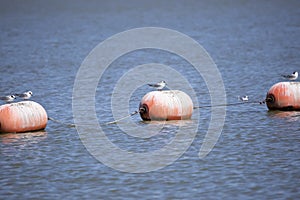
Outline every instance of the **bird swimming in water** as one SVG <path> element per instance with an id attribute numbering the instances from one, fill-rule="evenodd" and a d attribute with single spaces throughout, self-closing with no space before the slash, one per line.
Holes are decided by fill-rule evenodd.
<path id="1" fill-rule="evenodd" d="M 291 81 L 296 80 L 298 77 L 298 72 L 296 71 L 295 70 L 292 74 L 288 75 L 280 75 L 283 77 Z"/>
<path id="2" fill-rule="evenodd" d="M 16 94 L 14 95 L 24 99 L 25 100 L 32 98 L 30 97 L 34 95 L 33 94 L 31 91 L 28 91 L 20 94 Z"/>
<path id="3" fill-rule="evenodd" d="M 0 100 L 5 101 L 7 103 L 14 101 L 16 97 L 15 95 L 10 95 L 6 96 L 0 97 Z"/>
<path id="4" fill-rule="evenodd" d="M 247 95 L 243 96 L 238 98 L 240 99 L 240 100 L 244 102 L 244 101 L 248 101 L 249 99 Z"/>
<path id="5" fill-rule="evenodd" d="M 167 85 L 165 81 L 161 81 L 161 82 L 154 84 L 147 84 L 150 86 L 157 89 L 159 91 L 160 91 Z"/>

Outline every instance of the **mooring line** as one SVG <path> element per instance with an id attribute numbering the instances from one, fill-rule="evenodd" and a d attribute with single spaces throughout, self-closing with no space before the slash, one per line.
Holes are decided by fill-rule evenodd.
<path id="1" fill-rule="evenodd" d="M 267 101 L 264 100 L 263 101 L 255 102 L 251 102 L 247 101 L 234 103 L 223 104 L 215 105 L 209 105 L 199 106 L 193 107 L 193 109 L 206 108 L 217 107 L 221 107 L 232 106 L 246 104 L 263 104 Z M 146 111 L 142 109 L 140 109 L 133 112 L 126 116 L 125 116 L 113 121 L 104 123 L 100 125 L 107 125 L 114 124 L 125 119 L 135 115 L 139 113 Z M 68 127 L 76 127 L 76 125 L 74 124 L 69 123 L 65 123 L 50 117 L 47 119 L 57 123 L 64 125 Z"/>
<path id="2" fill-rule="evenodd" d="M 265 99 L 264 101 L 253 102 L 247 101 L 234 103 L 222 104 L 216 105 L 212 105 L 198 106 L 192 108 L 194 109 L 204 108 L 219 107 L 223 107 L 232 106 L 246 104 L 263 104 L 265 103 Z"/>
<path id="3" fill-rule="evenodd" d="M 134 112 L 126 116 L 116 120 L 109 122 L 101 124 L 102 125 L 107 125 L 114 124 L 129 117 L 133 116 L 139 113 L 141 111 L 134 111 Z M 65 126 L 73 128 L 73 127 L 77 127 L 75 126 L 77 125 L 69 123 L 65 123 L 59 120 L 53 119 L 55 118 L 48 117 L 48 120 L 50 120 L 57 123 L 61 124 Z"/>
<path id="4" fill-rule="evenodd" d="M 127 118 L 135 115 L 139 113 L 141 111 L 135 111 L 130 114 L 126 116 L 121 118 L 114 121 L 108 122 L 104 124 L 106 125 L 113 124 L 118 122 Z"/>
<path id="5" fill-rule="evenodd" d="M 48 117 L 48 120 L 50 120 L 57 123 L 64 125 L 68 127 L 75 127 L 75 124 L 67 123 L 65 123 L 50 117 Z"/>

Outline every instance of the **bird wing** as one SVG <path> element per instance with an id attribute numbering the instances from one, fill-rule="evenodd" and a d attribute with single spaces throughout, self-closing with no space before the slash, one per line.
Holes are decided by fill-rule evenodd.
<path id="1" fill-rule="evenodd" d="M 20 97 L 24 97 L 26 95 L 22 93 L 23 94 L 17 94 L 17 93 L 13 95 Z"/>
<path id="2" fill-rule="evenodd" d="M 289 75 L 280 75 L 285 78 L 290 78 Z"/>
<path id="3" fill-rule="evenodd" d="M 157 84 L 148 84 L 149 86 L 154 87 L 159 87 L 161 85 Z"/>

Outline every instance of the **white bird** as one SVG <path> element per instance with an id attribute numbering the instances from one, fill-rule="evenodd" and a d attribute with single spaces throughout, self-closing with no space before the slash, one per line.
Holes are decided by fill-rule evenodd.
<path id="1" fill-rule="evenodd" d="M 0 97 L 0 100 L 4 101 L 8 103 L 14 101 L 15 97 L 16 99 L 15 95 L 7 95 L 9 96 Z"/>
<path id="2" fill-rule="evenodd" d="M 161 82 L 154 84 L 147 84 L 150 86 L 155 88 L 159 91 L 160 91 L 168 84 L 164 81 L 161 81 Z"/>
<path id="3" fill-rule="evenodd" d="M 16 94 L 14 95 L 24 99 L 25 100 L 32 98 L 30 97 L 34 95 L 33 94 L 31 91 L 28 91 L 20 94 Z"/>
<path id="4" fill-rule="evenodd" d="M 282 75 L 283 77 L 289 80 L 296 80 L 298 77 L 298 72 L 296 71 L 291 74 L 289 75 Z"/>
<path id="5" fill-rule="evenodd" d="M 247 95 L 246 96 L 240 97 L 238 98 L 242 101 L 248 101 L 249 99 Z"/>

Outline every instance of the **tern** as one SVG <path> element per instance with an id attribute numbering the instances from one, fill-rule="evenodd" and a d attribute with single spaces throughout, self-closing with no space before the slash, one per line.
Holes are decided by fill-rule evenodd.
<path id="1" fill-rule="evenodd" d="M 160 91 L 168 84 L 164 81 L 161 81 L 161 82 L 154 84 L 147 84 L 150 86 L 157 89 L 159 91 Z"/>
<path id="2" fill-rule="evenodd" d="M 0 100 L 4 101 L 8 103 L 14 101 L 15 97 L 16 99 L 15 95 L 7 95 L 9 96 L 0 97 Z"/>
<path id="3" fill-rule="evenodd" d="M 242 101 L 248 101 L 249 99 L 247 95 L 245 96 L 240 97 L 238 98 Z"/>
<path id="4" fill-rule="evenodd" d="M 20 94 L 16 94 L 14 95 L 24 99 L 25 100 L 32 98 L 30 97 L 34 95 L 33 94 L 31 91 L 28 91 Z"/>
<path id="5" fill-rule="evenodd" d="M 282 75 L 283 77 L 287 79 L 293 81 L 291 80 L 296 80 L 298 77 L 298 72 L 296 71 L 291 74 L 289 75 Z"/>

